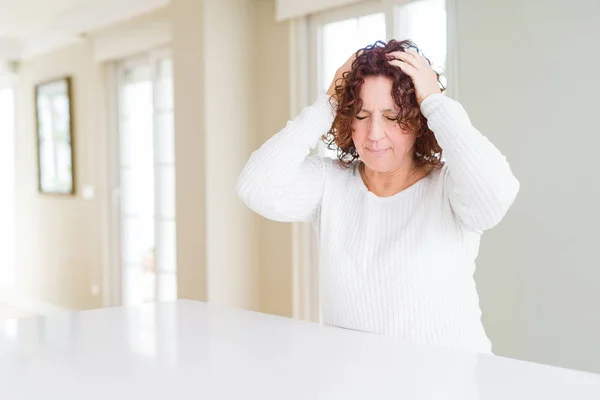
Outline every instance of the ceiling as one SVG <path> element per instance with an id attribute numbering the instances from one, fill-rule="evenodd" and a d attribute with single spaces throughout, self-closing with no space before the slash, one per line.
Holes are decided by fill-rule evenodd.
<path id="1" fill-rule="evenodd" d="M 18 38 L 25 37 L 37 34 L 52 25 L 52 22 L 62 14 L 75 7 L 86 2 L 86 0 L 0 0 L 0 37 L 13 38 Z"/>
<path id="2" fill-rule="evenodd" d="M 170 0 L 0 0 L 0 60 L 17 60 L 29 58 L 67 45 L 79 39 L 81 34 L 112 24 L 129 19 L 167 5 Z"/>

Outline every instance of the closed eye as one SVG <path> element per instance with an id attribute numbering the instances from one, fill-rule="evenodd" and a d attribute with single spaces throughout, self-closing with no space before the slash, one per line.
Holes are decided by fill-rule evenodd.
<path id="1" fill-rule="evenodd" d="M 395 117 L 388 117 L 386 116 L 385 118 L 390 121 L 396 122 L 397 121 Z"/>
<path id="2" fill-rule="evenodd" d="M 356 119 L 359 120 L 363 120 L 367 118 L 367 116 L 357 116 Z"/>

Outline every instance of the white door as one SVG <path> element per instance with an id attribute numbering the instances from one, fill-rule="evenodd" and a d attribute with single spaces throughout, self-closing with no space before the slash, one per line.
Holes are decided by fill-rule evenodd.
<path id="1" fill-rule="evenodd" d="M 118 139 L 116 143 L 118 158 L 115 189 L 118 227 L 112 231 L 120 237 L 114 250 L 119 254 L 113 260 L 120 265 L 120 302 L 124 305 L 133 305 L 157 301 L 169 301 L 177 298 L 175 227 L 175 170 L 174 147 L 172 62 L 168 52 L 161 52 L 122 62 L 117 70 L 118 94 Z"/>

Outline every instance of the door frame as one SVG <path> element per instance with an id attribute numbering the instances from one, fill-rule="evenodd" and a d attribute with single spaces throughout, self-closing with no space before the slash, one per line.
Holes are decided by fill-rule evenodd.
<path id="1" fill-rule="evenodd" d="M 108 254 L 103 276 L 103 303 L 105 307 L 121 306 L 123 302 L 122 296 L 123 292 L 122 239 L 122 224 L 120 174 L 120 100 L 124 86 L 122 81 L 123 73 L 126 69 L 142 65 L 151 65 L 151 79 L 154 85 L 156 81 L 156 66 L 158 60 L 167 57 L 171 57 L 171 50 L 167 47 L 161 47 L 136 55 L 112 62 L 107 66 L 106 79 L 109 88 L 108 103 L 107 107 L 109 124 L 108 141 L 108 175 L 109 179 L 108 190 L 109 217 L 108 240 Z M 155 145 L 157 138 L 154 121 L 156 109 L 156 99 L 153 95 L 153 138 Z M 157 189 L 155 185 L 155 209 L 159 209 L 160 196 L 157 196 Z M 158 278 L 155 282 L 155 290 L 158 290 Z M 155 167 L 155 182 L 157 178 L 157 171 Z M 158 216 L 155 212 L 155 223 Z"/>

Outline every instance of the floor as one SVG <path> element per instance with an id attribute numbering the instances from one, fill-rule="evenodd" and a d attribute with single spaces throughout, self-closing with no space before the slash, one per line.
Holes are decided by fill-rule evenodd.
<path id="1" fill-rule="evenodd" d="M 0 304 L 0 320 L 5 319 L 9 319 L 24 318 L 32 316 L 32 314 L 9 305 L 4 304 Z"/>

